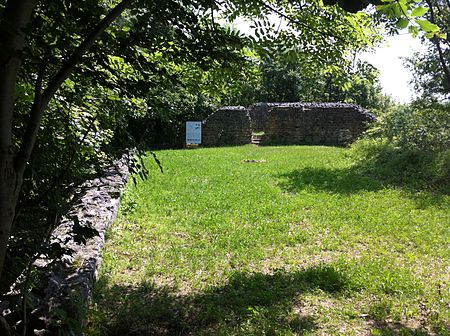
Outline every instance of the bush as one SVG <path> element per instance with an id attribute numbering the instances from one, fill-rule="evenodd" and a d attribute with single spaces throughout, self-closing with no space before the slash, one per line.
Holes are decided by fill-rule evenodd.
<path id="1" fill-rule="evenodd" d="M 379 123 L 369 132 L 373 135 L 377 135 L 386 138 L 397 146 L 406 149 L 412 149 L 438 151 L 446 150 L 450 148 L 450 119 L 449 115 L 450 105 L 435 102 L 417 101 L 409 105 L 399 105 L 381 114 L 379 118 Z"/>

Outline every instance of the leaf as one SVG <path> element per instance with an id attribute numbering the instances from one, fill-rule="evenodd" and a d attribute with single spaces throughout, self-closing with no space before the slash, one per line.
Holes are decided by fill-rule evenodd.
<path id="1" fill-rule="evenodd" d="M 405 18 L 400 18 L 397 22 L 396 24 L 397 28 L 402 29 L 406 28 L 408 26 L 409 22 L 409 20 Z"/>
<path id="2" fill-rule="evenodd" d="M 399 3 L 394 3 L 392 6 L 392 11 L 393 9 L 394 16 L 400 18 L 406 15 L 407 11 L 408 10 L 406 5 L 404 3 L 398 2 Z"/>
<path id="3" fill-rule="evenodd" d="M 432 23 L 427 20 L 423 19 L 417 19 L 416 21 L 425 32 L 429 33 L 433 32 L 437 32 L 441 29 L 436 24 Z"/>
<path id="4" fill-rule="evenodd" d="M 378 5 L 376 6 L 376 10 L 380 12 L 385 14 L 389 11 L 390 11 L 391 4 L 390 6 L 390 4 L 386 4 L 384 5 Z"/>
<path id="5" fill-rule="evenodd" d="M 414 38 L 418 36 L 418 34 L 419 30 L 417 26 L 411 26 L 411 24 L 408 28 L 409 33 L 414 37 Z"/>
<path id="6" fill-rule="evenodd" d="M 427 13 L 429 10 L 429 8 L 423 7 L 415 7 L 411 13 L 411 16 L 416 17 L 420 17 Z"/>
<path id="7" fill-rule="evenodd" d="M 351 87 L 352 86 L 351 83 L 347 82 L 342 85 L 342 89 L 345 91 L 348 91 Z"/>

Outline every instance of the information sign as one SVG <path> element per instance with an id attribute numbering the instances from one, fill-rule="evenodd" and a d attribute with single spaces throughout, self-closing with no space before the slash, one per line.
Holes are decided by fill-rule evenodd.
<path id="1" fill-rule="evenodd" d="M 202 122 L 200 121 L 187 121 L 186 124 L 186 144 L 201 144 L 201 132 Z"/>

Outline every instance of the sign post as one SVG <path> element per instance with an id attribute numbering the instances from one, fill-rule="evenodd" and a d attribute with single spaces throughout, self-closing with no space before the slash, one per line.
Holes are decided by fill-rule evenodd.
<path id="1" fill-rule="evenodd" d="M 186 124 L 186 145 L 197 145 L 201 144 L 201 134 L 202 122 L 200 121 L 187 121 Z"/>

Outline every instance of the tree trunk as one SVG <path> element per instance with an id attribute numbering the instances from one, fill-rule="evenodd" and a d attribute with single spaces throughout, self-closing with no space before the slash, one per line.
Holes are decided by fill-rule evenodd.
<path id="1" fill-rule="evenodd" d="M 18 191 L 19 182 L 14 167 L 13 157 L 11 153 L 6 153 L 2 152 L 0 155 L 0 267 L 2 267 L 3 266 L 6 253 L 7 244 L 15 214 L 15 205 L 16 205 L 19 192 Z M 0 276 L 2 269 L 0 268 Z"/>
<path id="2" fill-rule="evenodd" d="M 12 127 L 15 98 L 16 96 L 16 82 L 17 74 L 21 64 L 22 58 L 22 50 L 24 45 L 25 35 L 25 30 L 30 20 L 34 5 L 34 0 L 11 0 L 7 2 L 5 10 L 0 22 L 0 279 L 7 247 L 7 244 L 15 214 L 15 208 L 22 182 L 22 178 L 17 173 L 15 167 L 12 137 Z"/>

